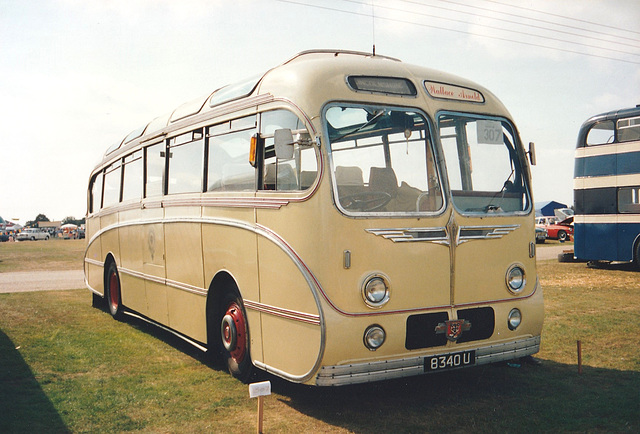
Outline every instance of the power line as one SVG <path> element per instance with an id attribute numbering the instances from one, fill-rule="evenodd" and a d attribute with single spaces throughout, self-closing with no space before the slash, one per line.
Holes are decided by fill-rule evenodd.
<path id="1" fill-rule="evenodd" d="M 635 56 L 640 56 L 640 53 L 636 53 L 610 48 L 578 42 L 547 36 L 516 30 L 506 29 L 484 24 L 486 25 L 480 25 L 485 28 L 537 38 L 586 47 Z M 453 22 L 464 24 L 474 25 L 474 23 L 458 19 L 439 16 L 421 12 L 410 11 L 405 9 L 397 8 L 386 6 L 376 6 L 380 8 L 400 12 L 405 12 L 427 17 L 440 19 Z M 357 0 L 340 0 L 344 2 L 362 5 L 367 5 L 367 4 Z M 521 25 L 521 23 L 509 22 Z M 409 3 L 416 3 L 414 2 L 406 1 Z M 471 14 L 467 12 L 462 12 L 466 14 Z"/>
<path id="2" fill-rule="evenodd" d="M 515 40 L 502 37 L 486 35 L 472 32 L 427 24 L 413 22 L 405 20 L 389 18 L 378 15 L 376 19 L 413 25 L 441 30 L 492 39 L 524 45 L 581 55 L 634 64 L 640 64 L 640 62 L 584 52 L 528 42 Z M 317 9 L 327 10 L 347 14 L 361 16 L 371 18 L 371 14 L 366 14 L 359 12 L 349 11 L 331 7 L 315 5 L 292 0 L 275 0 L 279 2 L 299 5 Z"/>
<path id="3" fill-rule="evenodd" d="M 619 45 L 623 45 L 635 48 L 640 48 L 639 44 L 632 44 L 621 42 L 612 41 L 609 39 L 601 38 L 573 32 L 551 28 L 534 24 L 526 24 L 520 21 L 518 21 L 502 18 L 493 17 L 485 15 L 477 15 L 476 13 L 450 8 L 436 6 L 417 1 L 405 0 L 400 0 L 406 3 L 432 8 L 440 10 L 451 11 L 457 13 L 490 19 L 496 21 L 509 23 L 530 28 L 535 28 L 548 31 L 595 40 L 610 43 L 615 43 Z M 535 21 L 541 21 L 532 18 L 515 15 L 517 17 Z M 571 26 L 567 26 L 553 22 L 553 25 L 563 27 L 572 28 Z M 615 38 L 621 38 L 611 34 L 604 34 L 604 35 Z M 624 39 L 635 41 L 635 39 L 621 37 Z M 452 3 L 444 0 L 438 0 L 447 3 Z M 589 32 L 589 30 L 580 29 L 586 32 Z M 496 13 L 503 13 L 498 11 L 492 11 Z M 636 41 L 640 44 L 640 39 Z M 456 4 L 463 6 L 459 3 L 453 3 Z"/>
<path id="4" fill-rule="evenodd" d="M 571 17 L 567 17 L 562 15 L 544 11 L 534 9 L 502 2 L 494 0 L 483 0 L 488 2 L 502 5 L 524 10 L 540 13 L 565 19 L 581 22 L 586 24 L 595 25 L 616 30 L 627 32 L 640 35 L 640 32 L 621 28 L 617 27 L 581 19 Z"/>
<path id="5" fill-rule="evenodd" d="M 567 24 L 559 24 L 552 21 L 536 18 L 536 19 L 521 15 L 505 12 L 498 11 L 490 8 L 486 8 L 478 6 L 470 5 L 451 0 L 436 0 L 445 3 L 454 4 L 459 6 L 501 14 L 509 16 L 542 22 L 548 24 L 556 25 L 584 31 L 583 27 L 572 26 Z M 640 42 L 638 39 L 636 39 L 620 36 L 613 35 L 595 30 L 589 30 L 590 32 L 603 35 L 612 36 L 617 38 L 626 39 L 631 41 Z M 583 21 L 578 19 L 573 20 L 584 22 L 591 24 L 596 24 L 587 21 Z M 617 27 L 605 26 L 613 29 L 620 30 Z M 572 19 L 574 18 L 562 17 L 566 19 Z M 535 11 L 539 13 L 546 13 L 539 11 Z M 629 31 L 633 33 L 638 33 L 636 32 Z"/>

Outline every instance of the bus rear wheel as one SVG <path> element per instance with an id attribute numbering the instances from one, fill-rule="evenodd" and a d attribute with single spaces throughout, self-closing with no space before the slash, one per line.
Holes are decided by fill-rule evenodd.
<path id="1" fill-rule="evenodd" d="M 114 262 L 110 262 L 107 272 L 105 284 L 105 297 L 109 311 L 113 318 L 120 320 L 122 318 L 124 310 L 121 299 L 121 289 L 119 277 L 116 264 Z"/>
<path id="2" fill-rule="evenodd" d="M 221 307 L 222 314 L 220 320 L 220 335 L 223 359 L 230 373 L 244 383 L 248 382 L 252 374 L 253 366 L 251 360 L 249 349 L 249 333 L 246 315 L 241 302 L 240 297 L 235 294 L 228 293 L 223 299 Z"/>

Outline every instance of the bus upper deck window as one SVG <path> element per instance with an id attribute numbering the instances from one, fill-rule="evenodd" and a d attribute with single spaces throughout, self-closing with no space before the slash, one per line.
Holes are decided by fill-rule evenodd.
<path id="1" fill-rule="evenodd" d="M 613 121 L 605 121 L 597 123 L 590 129 L 588 133 L 586 142 L 587 146 L 598 145 L 604 144 L 613 143 L 614 139 L 614 126 Z"/>

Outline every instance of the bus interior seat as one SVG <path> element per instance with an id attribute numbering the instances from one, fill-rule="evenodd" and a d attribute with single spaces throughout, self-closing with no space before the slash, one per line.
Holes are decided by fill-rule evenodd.
<path id="1" fill-rule="evenodd" d="M 392 168 L 372 167 L 370 168 L 369 185 L 370 191 L 383 192 L 389 194 L 392 198 L 397 196 L 398 192 L 398 186 L 396 174 Z"/>
<path id="2" fill-rule="evenodd" d="M 353 166 L 338 166 L 336 168 L 335 175 L 339 196 L 346 196 L 359 193 L 363 193 L 365 190 L 362 171 L 361 167 Z"/>
<path id="3" fill-rule="evenodd" d="M 220 186 L 222 191 L 246 191 L 255 190 L 255 180 L 253 176 L 249 176 L 246 172 L 247 164 L 227 164 L 223 166 Z"/>
<path id="4" fill-rule="evenodd" d="M 280 164 L 277 168 L 275 163 L 265 165 L 264 186 L 265 190 L 274 190 L 287 191 L 298 190 L 298 184 L 294 170 L 289 164 Z"/>

